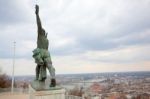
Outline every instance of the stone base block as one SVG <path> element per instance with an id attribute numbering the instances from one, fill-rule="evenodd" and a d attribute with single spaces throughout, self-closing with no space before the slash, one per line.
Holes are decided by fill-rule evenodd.
<path id="1" fill-rule="evenodd" d="M 65 89 L 62 88 L 54 90 L 42 90 L 38 91 L 34 89 L 30 84 L 29 86 L 29 92 L 30 96 L 29 99 L 65 99 Z"/>

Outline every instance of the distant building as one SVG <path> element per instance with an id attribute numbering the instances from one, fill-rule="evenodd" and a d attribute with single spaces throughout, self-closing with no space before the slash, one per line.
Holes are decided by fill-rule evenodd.
<path id="1" fill-rule="evenodd" d="M 103 88 L 99 83 L 95 83 L 89 87 L 89 91 L 97 94 L 100 94 Z"/>

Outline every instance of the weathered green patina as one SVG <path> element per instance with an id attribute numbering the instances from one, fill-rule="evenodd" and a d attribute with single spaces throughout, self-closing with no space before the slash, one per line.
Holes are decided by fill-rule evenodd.
<path id="1" fill-rule="evenodd" d="M 46 68 L 48 69 L 51 76 L 51 82 L 50 87 L 54 87 L 56 86 L 55 75 L 55 70 L 53 66 L 52 67 L 52 63 L 49 51 L 48 52 L 49 42 L 47 38 L 47 34 L 43 28 L 42 27 L 41 21 L 39 15 L 39 6 L 37 5 L 35 6 L 36 12 L 35 10 L 37 25 L 37 30 L 38 28 L 37 33 L 38 33 L 37 42 L 37 48 L 33 50 L 33 57 L 35 60 L 36 65 L 37 63 L 36 70 L 36 81 L 43 82 L 45 82 L 46 77 L 47 79 Z"/>

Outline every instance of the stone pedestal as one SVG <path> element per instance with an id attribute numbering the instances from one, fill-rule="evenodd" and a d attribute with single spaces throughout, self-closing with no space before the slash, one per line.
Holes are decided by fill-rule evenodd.
<path id="1" fill-rule="evenodd" d="M 29 92 L 30 96 L 29 99 L 65 99 L 65 89 L 61 88 L 56 88 L 55 90 L 55 88 L 47 90 L 40 90 L 38 91 L 35 89 L 30 85 L 29 86 Z"/>

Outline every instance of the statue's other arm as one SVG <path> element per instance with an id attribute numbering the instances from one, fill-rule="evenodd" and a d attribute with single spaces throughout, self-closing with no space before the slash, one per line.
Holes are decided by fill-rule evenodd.
<path id="1" fill-rule="evenodd" d="M 38 33 L 42 33 L 42 26 L 41 21 L 39 15 L 39 6 L 37 5 L 35 6 L 36 12 L 35 10 L 37 24 L 38 29 Z"/>

